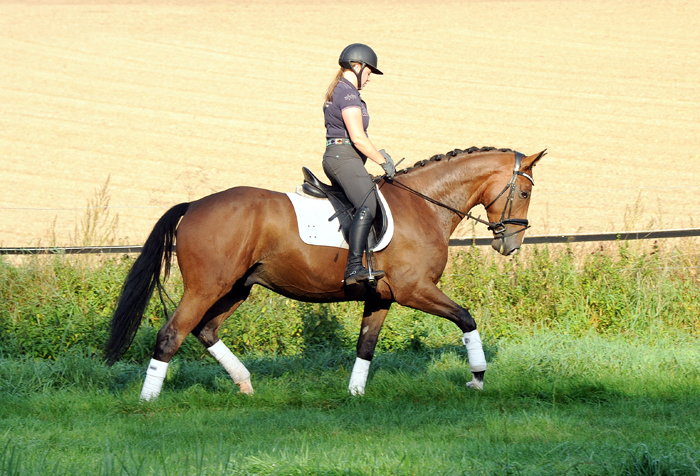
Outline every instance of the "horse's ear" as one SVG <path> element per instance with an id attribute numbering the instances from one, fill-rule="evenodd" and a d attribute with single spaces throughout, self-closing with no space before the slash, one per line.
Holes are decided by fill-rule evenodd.
<path id="1" fill-rule="evenodd" d="M 545 148 L 545 150 L 522 159 L 522 168 L 531 170 L 537 163 L 540 159 L 546 155 L 547 151 Z"/>

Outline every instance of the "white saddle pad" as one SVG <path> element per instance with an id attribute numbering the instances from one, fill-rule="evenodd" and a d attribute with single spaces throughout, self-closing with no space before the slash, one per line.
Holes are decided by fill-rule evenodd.
<path id="1" fill-rule="evenodd" d="M 340 229 L 340 220 L 336 217 L 329 223 L 328 219 L 336 213 L 329 200 L 307 196 L 299 187 L 295 193 L 287 193 L 296 213 L 300 237 L 304 243 L 312 245 L 327 246 L 347 249 L 348 245 L 344 238 Z M 379 199 L 382 203 L 387 220 L 387 229 L 380 241 L 373 249 L 373 251 L 381 251 L 390 243 L 394 230 L 394 221 L 390 210 L 381 192 L 377 189 Z"/>

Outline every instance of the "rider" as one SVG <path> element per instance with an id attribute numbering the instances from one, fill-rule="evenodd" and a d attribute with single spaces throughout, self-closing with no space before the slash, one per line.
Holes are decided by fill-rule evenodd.
<path id="1" fill-rule="evenodd" d="M 384 74 L 377 68 L 377 55 L 369 46 L 355 42 L 344 49 L 339 58 L 340 69 L 328 88 L 324 106 L 327 146 L 323 159 L 323 169 L 333 185 L 340 186 L 357 211 L 349 233 L 349 246 L 348 259 L 344 277 L 346 286 L 369 280 L 369 271 L 363 265 L 362 260 L 371 226 L 377 210 L 377 198 L 374 192 L 374 184 L 364 165 L 368 158 L 381 166 L 389 179 L 393 179 L 395 172 L 394 162 L 384 150 L 377 150 L 367 135 L 369 120 L 366 104 L 361 98 L 359 92 L 370 80 L 371 73 L 380 75 Z M 378 279 L 384 276 L 384 271 L 374 271 L 373 275 Z"/>

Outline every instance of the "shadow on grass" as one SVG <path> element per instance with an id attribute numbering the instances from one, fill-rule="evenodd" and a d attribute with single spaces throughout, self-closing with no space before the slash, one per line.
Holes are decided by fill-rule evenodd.
<path id="1" fill-rule="evenodd" d="M 472 378 L 465 349 L 458 345 L 396 352 L 378 352 L 372 363 L 365 400 L 388 401 L 412 398 L 418 401 L 479 398 L 508 408 L 522 404 L 533 405 L 606 404 L 613 401 L 648 399 L 671 402 L 683 399 L 700 408 L 700 376 L 696 364 L 696 351 L 681 353 L 687 346 L 672 348 L 661 346 L 656 349 L 640 348 L 591 339 L 587 341 L 567 340 L 557 335 L 544 338 L 532 338 L 519 342 L 485 343 L 485 351 L 489 365 L 485 378 L 485 389 L 478 397 L 464 386 Z M 255 398 L 261 404 L 332 406 L 347 399 L 347 386 L 355 358 L 355 351 L 336 345 L 308 345 L 297 355 L 250 354 L 240 357 L 253 376 L 253 384 L 258 392 Z M 61 390 L 72 390 L 118 394 L 140 388 L 145 374 L 146 364 L 119 362 L 110 368 L 97 358 L 66 353 L 56 361 L 36 361 L 28 358 L 0 359 L 0 393 L 8 395 L 24 395 Z M 169 367 L 163 393 L 188 391 L 195 387 L 210 393 L 227 395 L 239 392 L 223 368 L 209 356 L 194 361 L 175 357 Z M 649 362 L 664 363 L 664 373 L 660 374 Z M 332 319 L 323 326 L 333 326 Z M 606 365 L 611 360 L 615 366 Z"/>

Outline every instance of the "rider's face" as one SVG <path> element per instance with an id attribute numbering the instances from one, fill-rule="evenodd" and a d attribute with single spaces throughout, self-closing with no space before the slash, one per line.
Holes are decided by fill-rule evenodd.
<path id="1" fill-rule="evenodd" d="M 362 87 L 363 89 L 366 85 L 366 84 L 370 82 L 371 71 L 370 68 L 366 67 L 363 72 L 361 77 Z"/>

